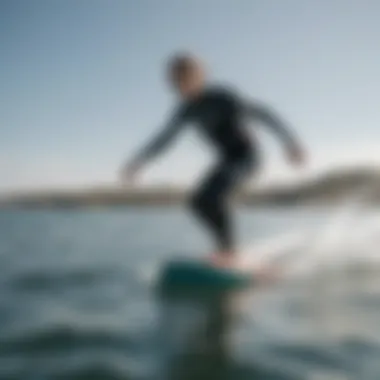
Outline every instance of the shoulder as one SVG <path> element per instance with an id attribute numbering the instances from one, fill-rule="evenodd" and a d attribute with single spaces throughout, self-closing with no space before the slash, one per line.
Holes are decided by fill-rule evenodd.
<path id="1" fill-rule="evenodd" d="M 211 93 L 226 105 L 231 105 L 237 109 L 244 110 L 248 107 L 251 108 L 261 108 L 262 103 L 257 99 L 255 99 L 242 92 L 242 91 L 235 86 L 231 85 L 218 85 L 210 88 L 210 93 Z"/>
<path id="2" fill-rule="evenodd" d="M 213 84 L 207 88 L 206 93 L 210 96 L 216 97 L 221 99 L 230 100 L 235 100 L 239 98 L 239 92 L 236 88 L 231 85 L 223 84 Z"/>

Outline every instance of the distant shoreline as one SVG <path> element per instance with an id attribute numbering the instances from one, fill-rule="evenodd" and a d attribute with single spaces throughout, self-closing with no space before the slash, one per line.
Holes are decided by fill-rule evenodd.
<path id="1" fill-rule="evenodd" d="M 248 206 L 253 205 L 285 205 L 334 203 L 340 200 L 345 196 L 360 191 L 364 188 L 371 188 L 370 201 L 380 203 L 380 170 L 373 168 L 361 168 L 342 171 L 333 171 L 308 182 L 286 186 L 275 186 L 265 189 L 247 189 L 236 195 L 237 201 Z M 4 196 L 0 201 L 0 208 L 76 208 L 100 206 L 160 206 L 179 205 L 187 202 L 188 190 L 170 187 L 163 187 L 159 188 L 145 188 L 130 190 L 118 188 L 96 188 L 77 191 L 49 191 L 29 192 Z"/>

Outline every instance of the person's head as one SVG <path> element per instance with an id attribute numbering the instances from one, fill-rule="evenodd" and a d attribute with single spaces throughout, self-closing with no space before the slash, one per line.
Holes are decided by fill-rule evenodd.
<path id="1" fill-rule="evenodd" d="M 201 92 L 204 86 L 205 80 L 205 75 L 203 65 L 199 59 L 190 54 L 183 53 L 175 55 L 169 60 L 168 67 L 168 75 L 170 83 L 181 96 L 185 98 L 190 98 L 195 96 Z"/>

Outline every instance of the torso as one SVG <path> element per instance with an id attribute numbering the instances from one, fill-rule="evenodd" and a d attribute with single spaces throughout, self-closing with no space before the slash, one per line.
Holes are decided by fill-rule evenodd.
<path id="1" fill-rule="evenodd" d="M 251 154 L 253 146 L 251 139 L 248 134 L 244 120 L 244 115 L 242 107 L 236 95 L 231 91 L 221 88 L 207 89 L 196 99 L 184 104 L 181 112 L 184 118 L 188 121 L 196 123 L 201 132 L 224 158 L 238 158 L 247 154 Z"/>

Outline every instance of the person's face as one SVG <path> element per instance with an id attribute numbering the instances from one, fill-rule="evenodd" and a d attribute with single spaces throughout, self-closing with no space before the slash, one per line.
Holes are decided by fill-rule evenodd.
<path id="1" fill-rule="evenodd" d="M 175 89 L 182 97 L 186 98 L 190 98 L 195 96 L 202 90 L 204 83 L 204 76 L 201 67 L 192 67 L 187 70 L 176 75 L 173 75 L 172 79 L 172 83 Z"/>

